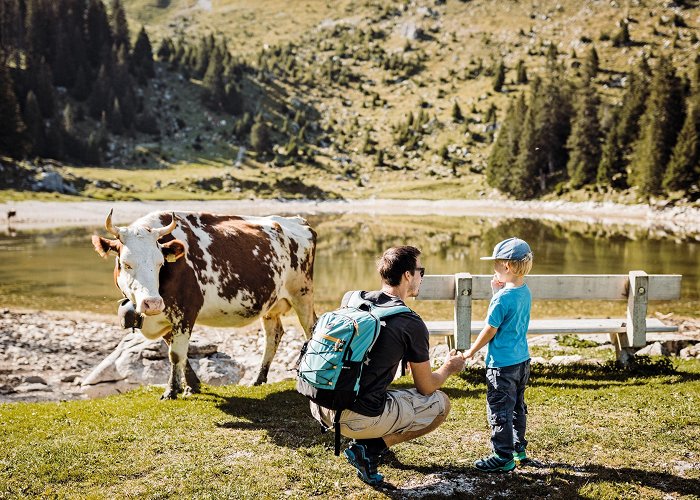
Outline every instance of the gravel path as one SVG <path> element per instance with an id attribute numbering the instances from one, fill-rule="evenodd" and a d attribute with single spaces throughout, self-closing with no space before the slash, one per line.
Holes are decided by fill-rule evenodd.
<path id="1" fill-rule="evenodd" d="M 258 215 L 277 214 L 336 214 L 351 213 L 464 216 L 480 216 L 499 215 L 514 218 L 533 218 L 562 221 L 581 221 L 606 224 L 632 224 L 700 237 L 700 208 L 690 207 L 671 207 L 663 209 L 656 209 L 646 205 L 626 205 L 591 202 L 582 203 L 558 202 L 493 200 L 444 200 L 440 201 L 414 200 L 369 199 L 365 200 L 331 201 L 232 200 L 228 201 L 125 201 L 107 202 L 95 201 L 73 202 L 42 202 L 36 201 L 6 202 L 0 204 L 0 218 L 10 211 L 17 212 L 11 222 L 15 229 L 25 229 L 85 225 L 102 225 L 110 209 L 114 209 L 114 223 L 126 224 L 153 210 L 179 210 Z"/>

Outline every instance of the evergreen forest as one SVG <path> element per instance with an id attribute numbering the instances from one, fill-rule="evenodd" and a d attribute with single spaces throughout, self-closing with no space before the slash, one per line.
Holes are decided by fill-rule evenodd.
<path id="1" fill-rule="evenodd" d="M 351 178 L 360 186 L 377 172 L 428 179 L 443 178 L 461 182 L 476 175 L 503 195 L 523 200 L 575 192 L 633 192 L 639 201 L 661 196 L 692 201 L 700 198 L 700 58 L 696 55 L 699 42 L 689 20 L 698 16 L 695 2 L 677 2 L 661 14 L 642 1 L 634 15 L 623 11 L 610 30 L 576 39 L 574 49 L 541 37 L 521 57 L 490 49 L 488 57 L 472 57 L 461 66 L 437 65 L 437 54 L 459 45 L 459 37 L 434 23 L 446 4 L 477 8 L 482 3 L 499 10 L 497 3 L 456 0 L 424 2 L 352 2 L 344 7 L 361 6 L 365 15 L 362 23 L 333 22 L 290 39 L 244 48 L 220 27 L 136 24 L 138 2 L 107 0 L 2 0 L 0 10 L 0 156 L 32 162 L 51 159 L 62 165 L 81 166 L 162 168 L 188 159 L 168 148 L 166 142 L 185 144 L 194 155 L 206 153 L 209 134 L 226 147 L 218 156 L 247 156 L 256 167 L 290 168 L 307 176 Z M 425 18 L 397 47 L 389 27 L 413 8 Z M 653 32 L 665 43 L 653 43 L 642 37 L 638 12 L 648 12 Z M 392 99 L 388 91 L 410 83 L 418 89 L 417 100 Z M 174 94 L 174 83 L 193 84 L 196 92 L 178 99 L 189 102 L 186 114 Z M 602 46 L 607 54 L 627 54 L 624 67 L 611 68 L 598 54 Z M 481 95 L 470 99 L 459 92 L 461 83 L 478 82 Z M 209 120 L 204 130 L 191 127 L 192 108 Z M 533 28 L 520 27 L 514 37 L 535 39 Z M 496 43 L 483 33 L 478 43 L 490 48 Z M 158 1 L 151 8 L 167 11 L 172 3 Z M 304 181 L 288 176 L 289 188 Z M 430 94 L 431 83 L 439 83 L 436 94 Z"/>

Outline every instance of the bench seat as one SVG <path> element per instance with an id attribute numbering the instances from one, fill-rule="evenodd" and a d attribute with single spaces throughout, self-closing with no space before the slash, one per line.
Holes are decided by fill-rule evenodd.
<path id="1" fill-rule="evenodd" d="M 621 333 L 626 331 L 626 319 L 613 319 L 606 318 L 602 319 L 532 319 L 527 333 L 531 335 L 552 334 L 587 334 L 610 333 Z M 454 321 L 425 321 L 431 335 L 444 336 L 454 336 Z M 679 330 L 677 326 L 665 324 L 657 318 L 646 318 L 646 332 L 675 332 Z M 471 335 L 478 335 L 484 326 L 484 321 L 471 321 Z"/>

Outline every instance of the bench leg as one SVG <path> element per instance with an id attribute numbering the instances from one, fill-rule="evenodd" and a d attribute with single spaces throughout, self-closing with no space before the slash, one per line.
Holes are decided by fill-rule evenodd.
<path id="1" fill-rule="evenodd" d="M 627 333 L 610 333 L 609 335 L 611 342 L 615 348 L 616 356 L 616 360 L 623 366 L 628 366 L 636 351 L 636 348 L 629 346 Z"/>
<path id="2" fill-rule="evenodd" d="M 445 337 L 449 352 L 450 351 L 454 349 L 455 349 L 455 336 L 453 335 L 446 335 Z"/>

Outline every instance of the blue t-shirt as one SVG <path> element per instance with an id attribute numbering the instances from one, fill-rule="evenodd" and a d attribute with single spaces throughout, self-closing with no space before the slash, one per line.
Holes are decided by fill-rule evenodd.
<path id="1" fill-rule="evenodd" d="M 486 321 L 490 326 L 497 328 L 497 332 L 488 345 L 486 360 L 486 366 L 493 368 L 511 366 L 528 360 L 530 356 L 526 338 L 530 318 L 531 302 L 531 293 L 526 284 L 518 287 L 504 288 L 495 293 L 491 300 L 488 311 Z"/>

